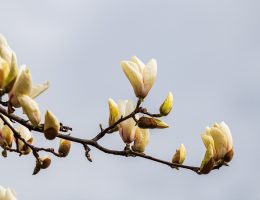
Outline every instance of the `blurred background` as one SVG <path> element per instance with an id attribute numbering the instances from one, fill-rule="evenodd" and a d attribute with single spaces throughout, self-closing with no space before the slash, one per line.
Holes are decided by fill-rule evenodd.
<path id="1" fill-rule="evenodd" d="M 199 176 L 187 170 L 173 170 L 166 166 L 139 158 L 127 158 L 108 155 L 92 149 L 93 163 L 88 163 L 81 145 L 73 145 L 70 155 L 65 159 L 53 158 L 51 167 L 32 177 L 35 161 L 32 156 L 21 157 L 11 153 L 6 159 L 0 158 L 1 167 L 0 186 L 15 188 L 19 200 L 48 199 L 76 200 L 95 199 L 118 200 L 147 199 L 151 200 L 162 199 L 184 199 L 217 200 L 222 199 L 251 200 L 260 199 L 259 183 L 260 175 L 259 170 L 260 158 L 259 154 L 260 90 L 260 1 L 254 0 L 167 0 L 163 1 L 155 0 L 110 0 L 106 1 L 96 0 L 51 0 L 39 1 L 29 0 L 17 1 L 11 0 L 5 1 L 1 0 L 0 23 L 1 27 L 0 32 L 5 35 L 12 49 L 16 52 L 19 64 L 26 64 L 30 67 L 34 82 L 39 83 L 49 80 L 51 84 L 49 90 L 37 98 L 43 115 L 46 109 L 52 110 L 63 123 L 73 127 L 73 135 L 82 138 L 92 138 L 99 130 L 98 124 L 107 125 L 108 114 L 107 99 L 111 96 L 114 100 L 125 99 L 136 100 L 130 84 L 122 72 L 119 62 L 136 55 L 146 63 L 151 57 L 158 60 L 158 78 L 144 104 L 152 112 L 156 112 L 169 91 L 174 93 L 174 110 L 165 120 L 171 127 L 166 130 L 152 130 L 147 153 L 169 161 L 175 150 L 181 143 L 185 144 L 187 151 L 186 164 L 199 166 L 205 151 L 200 136 L 205 127 L 224 120 L 230 127 L 233 135 L 235 154 L 230 166 L 215 171 L 206 176 Z M 122 149 L 124 145 L 117 133 L 104 138 L 102 144 L 111 148 Z M 58 141 L 47 142 L 40 133 L 34 133 L 35 145 L 58 147 Z"/>

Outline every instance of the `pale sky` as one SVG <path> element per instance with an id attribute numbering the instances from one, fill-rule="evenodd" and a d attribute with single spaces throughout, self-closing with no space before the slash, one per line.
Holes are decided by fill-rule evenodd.
<path id="1" fill-rule="evenodd" d="M 152 130 L 149 144 L 146 153 L 169 161 L 176 148 L 182 143 L 186 146 L 187 152 L 186 164 L 199 166 L 205 151 L 200 135 L 205 127 L 214 123 L 224 121 L 229 125 L 233 135 L 235 155 L 229 166 L 205 176 L 199 176 L 187 170 L 173 170 L 166 166 L 139 158 L 129 158 L 107 155 L 92 148 L 93 163 L 88 163 L 81 145 L 73 145 L 70 155 L 64 159 L 52 157 L 52 166 L 35 176 L 31 176 L 34 166 L 34 156 L 19 157 L 15 154 L 10 154 L 6 159 L 0 158 L 1 167 L 0 186 L 15 188 L 19 200 L 51 199 L 72 200 L 96 200 L 100 199 L 113 200 L 130 200 L 184 199 L 217 200 L 221 199 L 250 200 L 260 199 L 259 181 L 260 177 L 259 169 L 260 161 L 259 150 L 260 90 L 260 0 L 185 0 L 181 1 L 171 0 L 133 0 L 129 1 L 123 0 L 47 0 L 43 1 L 27 0 L 20 1 L 8 0 L 0 0 L 0 32 L 5 35 L 10 45 L 17 55 L 19 64 L 27 64 L 30 68 L 35 83 L 50 81 L 50 89 L 37 99 L 43 115 L 46 109 L 51 109 L 63 123 L 74 128 L 73 135 L 84 138 L 92 138 L 99 130 L 98 124 L 107 125 L 108 113 L 107 100 L 110 96 L 113 100 L 128 99 L 136 101 L 133 91 L 120 66 L 120 60 L 126 60 L 135 54 L 145 62 L 154 57 L 158 63 L 158 78 L 144 104 L 152 112 L 156 112 L 169 90 L 173 92 L 175 101 L 173 112 L 165 120 L 171 127 L 166 130 Z M 105 146 L 121 150 L 124 145 L 117 133 L 104 138 L 102 142 Z M 58 141 L 49 142 L 39 133 L 34 133 L 35 142 L 40 145 L 58 147 Z"/>

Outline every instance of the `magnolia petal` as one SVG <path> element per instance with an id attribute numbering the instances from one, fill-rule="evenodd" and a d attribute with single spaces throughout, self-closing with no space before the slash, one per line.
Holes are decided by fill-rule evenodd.
<path id="1" fill-rule="evenodd" d="M 11 89 L 14 83 L 18 73 L 18 69 L 17 64 L 16 54 L 14 52 L 12 55 L 12 59 L 10 67 L 10 71 L 6 79 L 5 78 L 5 82 L 4 85 L 7 92 L 9 92 Z"/>
<path id="2" fill-rule="evenodd" d="M 15 194 L 14 191 L 13 191 L 9 188 L 7 188 L 6 191 L 6 195 L 4 200 L 16 200 Z"/>
<path id="3" fill-rule="evenodd" d="M 227 152 L 227 148 L 228 142 L 226 134 L 218 127 L 212 127 L 210 133 L 214 141 L 214 145 L 216 152 L 216 153 L 217 158 L 215 159 L 220 159 L 224 157 Z"/>
<path id="4" fill-rule="evenodd" d="M 144 152 L 146 147 L 148 144 L 150 136 L 149 129 L 142 129 L 138 127 L 137 127 L 135 131 L 135 136 L 134 145 L 132 147 L 133 150 L 138 152 L 142 153 Z"/>
<path id="5" fill-rule="evenodd" d="M 12 89 L 9 93 L 9 97 L 11 104 L 15 107 L 20 107 L 20 104 L 18 100 L 18 96 L 21 95 L 30 95 L 32 88 L 32 78 L 29 69 L 24 65 L 22 66 L 21 67 L 19 73 L 14 84 Z"/>
<path id="6" fill-rule="evenodd" d="M 135 106 L 131 100 L 128 100 L 126 106 L 125 115 L 128 115 L 134 111 L 135 107 Z"/>
<path id="7" fill-rule="evenodd" d="M 6 190 L 5 188 L 0 185 L 0 199 L 4 199 L 5 198 Z M 1 41 L 1 37 L 0 38 Z M 0 35 L 1 36 L 1 33 Z"/>
<path id="8" fill-rule="evenodd" d="M 148 93 L 152 87 L 156 79 L 157 73 L 157 63 L 155 59 L 151 59 L 146 66 L 143 71 L 143 79 L 144 87 L 143 96 L 145 97 Z"/>
<path id="9" fill-rule="evenodd" d="M 109 110 L 109 126 L 113 125 L 120 117 L 120 114 L 118 106 L 113 99 L 109 98 L 108 100 Z"/>
<path id="10" fill-rule="evenodd" d="M 208 149 L 210 145 L 211 146 L 214 148 L 214 141 L 211 135 L 203 134 L 201 134 L 201 137 L 204 144 L 207 150 Z"/>
<path id="11" fill-rule="evenodd" d="M 0 46 L 8 46 L 7 40 L 6 39 L 3 34 L 0 33 Z"/>
<path id="12" fill-rule="evenodd" d="M 214 165 L 214 153 L 213 146 L 211 145 L 209 145 L 205 153 L 204 158 L 201 164 L 200 169 L 200 173 L 204 174 L 208 174 L 212 169 Z"/>
<path id="13" fill-rule="evenodd" d="M 21 136 L 24 140 L 31 144 L 32 144 L 33 140 L 32 134 L 27 127 L 23 126 L 24 125 L 19 125 L 16 129 L 17 131 Z M 24 144 L 21 140 L 18 140 L 18 143 L 19 151 L 26 155 L 30 153 L 31 151 L 31 149 Z"/>
<path id="14" fill-rule="evenodd" d="M 129 100 L 120 100 L 118 101 L 118 105 L 119 111 L 121 116 L 125 116 L 126 106 L 126 105 L 128 101 Z"/>
<path id="15" fill-rule="evenodd" d="M 38 105 L 33 99 L 26 95 L 20 95 L 22 96 L 18 96 L 18 100 L 20 104 L 23 109 L 23 111 L 27 116 L 33 125 L 36 126 L 40 123 L 41 119 L 41 114 Z"/>
<path id="16" fill-rule="evenodd" d="M 32 86 L 32 88 L 31 92 L 29 96 L 33 99 L 40 95 L 42 93 L 49 88 L 49 82 L 45 82 L 45 83 Z"/>
<path id="17" fill-rule="evenodd" d="M 6 60 L 9 65 L 11 65 L 13 51 L 12 50 L 9 46 L 0 46 L 0 57 L 1 57 L 5 60 Z"/>
<path id="18" fill-rule="evenodd" d="M 134 56 L 131 58 L 131 61 L 135 63 L 138 67 L 139 72 L 142 74 L 143 72 L 144 67 L 145 69 L 145 65 L 138 57 Z"/>
<path id="19" fill-rule="evenodd" d="M 3 88 L 5 80 L 9 73 L 10 69 L 10 68 L 8 64 L 5 60 L 0 57 L 0 88 Z"/>
<path id="20" fill-rule="evenodd" d="M 131 84 L 134 90 L 136 96 L 142 98 L 143 98 L 143 88 L 144 90 L 143 82 L 143 78 L 141 73 L 140 73 L 136 64 L 132 62 L 128 61 L 122 61 L 121 64 L 122 68 L 124 72 Z"/>
<path id="21" fill-rule="evenodd" d="M 230 151 L 233 147 L 233 141 L 230 129 L 227 124 L 223 121 L 223 122 L 220 123 L 220 127 L 225 134 L 226 134 L 228 142 L 227 151 Z"/>

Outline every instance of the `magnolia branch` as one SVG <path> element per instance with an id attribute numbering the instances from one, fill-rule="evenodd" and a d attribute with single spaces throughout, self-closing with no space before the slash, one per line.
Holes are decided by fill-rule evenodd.
<path id="1" fill-rule="evenodd" d="M 174 163 L 163 160 L 147 155 L 143 153 L 136 152 L 130 149 L 127 145 L 125 149 L 120 151 L 116 150 L 109 149 L 99 144 L 98 141 L 107 134 L 112 133 L 115 128 L 122 122 L 130 118 L 135 118 L 135 115 L 139 113 L 146 114 L 149 116 L 157 116 L 160 114 L 151 114 L 147 112 L 144 108 L 140 107 L 141 103 L 141 99 L 137 103 L 136 107 L 133 112 L 126 116 L 121 118 L 116 122 L 112 125 L 104 129 L 103 129 L 101 125 L 101 131 L 92 139 L 85 139 L 74 137 L 69 134 L 63 134 L 61 133 L 56 137 L 68 140 L 75 143 L 82 144 L 86 152 L 86 156 L 90 162 L 92 160 L 89 153 L 91 149 L 88 147 L 91 146 L 105 153 L 109 154 L 122 156 L 129 157 L 139 157 L 169 166 L 169 167 L 177 169 L 181 168 L 190 170 L 200 175 L 199 169 L 201 168 L 197 167 L 191 166 Z M 39 157 L 38 151 L 42 151 L 48 152 L 58 157 L 63 157 L 60 153 L 55 152 L 53 148 L 42 148 L 36 147 L 26 142 L 20 135 L 12 126 L 12 125 L 8 123 L 2 115 L 4 115 L 11 120 L 19 123 L 26 127 L 30 130 L 43 133 L 43 125 L 34 126 L 28 121 L 14 114 L 10 114 L 2 107 L 0 107 L 0 113 L 1 113 L 0 117 L 4 122 L 5 124 L 9 126 L 14 133 L 15 138 L 23 141 L 25 145 L 32 149 L 33 154 L 37 160 Z M 62 125 L 59 132 L 67 132 L 72 130 L 72 128 Z M 6 148 L 7 151 L 21 153 L 16 149 Z M 221 167 L 220 165 L 213 167 L 217 169 Z"/>

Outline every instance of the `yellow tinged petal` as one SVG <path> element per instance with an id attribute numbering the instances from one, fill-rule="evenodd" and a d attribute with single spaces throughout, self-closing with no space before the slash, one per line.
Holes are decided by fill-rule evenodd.
<path id="1" fill-rule="evenodd" d="M 3 59 L 0 57 L 0 88 L 3 88 L 5 80 L 10 70 L 8 63 Z"/>
<path id="2" fill-rule="evenodd" d="M 29 96 L 25 95 L 20 95 L 19 97 L 18 95 L 18 100 L 23 109 L 23 111 L 27 116 L 32 124 L 35 126 L 36 126 L 40 123 L 41 119 L 41 114 L 37 103 L 32 99 Z"/>
<path id="3" fill-rule="evenodd" d="M 5 80 L 4 86 L 6 91 L 9 92 L 12 88 L 15 82 L 15 80 L 17 76 L 18 72 L 17 61 L 15 53 L 12 54 L 12 59 L 10 67 L 10 71 L 8 75 Z"/>
<path id="4" fill-rule="evenodd" d="M 34 99 L 42 93 L 49 88 L 49 82 L 44 82 L 46 83 L 35 85 L 33 85 L 30 95 L 31 98 Z"/>
<path id="5" fill-rule="evenodd" d="M 142 153 L 144 152 L 146 147 L 148 144 L 150 135 L 149 130 L 150 129 L 146 129 L 136 128 L 136 133 L 135 137 L 134 144 L 132 147 L 133 150 L 138 152 Z"/>
<path id="6" fill-rule="evenodd" d="M 204 174 L 208 174 L 212 169 L 214 165 L 214 151 L 212 145 L 209 145 L 205 153 L 204 158 L 201 164 L 200 169 L 200 173 Z"/>
<path id="7" fill-rule="evenodd" d="M 184 161 L 186 157 L 186 149 L 184 145 L 182 144 L 181 144 L 178 149 L 177 149 L 175 154 L 174 155 L 172 159 L 172 163 L 183 164 Z"/>
<path id="8" fill-rule="evenodd" d="M 138 67 L 139 72 L 142 74 L 145 67 L 145 65 L 138 57 L 134 56 L 131 58 L 131 61 L 135 63 Z"/>
<path id="9" fill-rule="evenodd" d="M 143 98 L 148 94 L 154 83 L 156 79 L 157 75 L 157 61 L 155 59 L 151 59 L 146 66 L 143 71 L 143 82 L 144 86 L 143 93 Z"/>
<path id="10" fill-rule="evenodd" d="M 19 73 L 14 84 L 12 89 L 9 93 L 9 97 L 12 105 L 15 107 L 20 107 L 20 104 L 18 100 L 18 96 L 23 95 L 28 95 L 28 97 L 31 93 L 32 87 L 32 78 L 29 70 L 24 64 L 21 68 Z"/>
<path id="11" fill-rule="evenodd" d="M 143 90 L 144 88 L 143 83 L 143 79 L 142 75 L 139 71 L 138 68 L 135 63 L 128 61 L 122 61 L 121 64 L 122 68 L 124 72 L 131 84 L 134 90 L 136 96 L 140 98 L 143 98 Z"/>
<path id="12" fill-rule="evenodd" d="M 109 108 L 109 126 L 113 125 L 120 117 L 119 109 L 118 106 L 113 99 L 109 98 L 108 102 Z"/>

